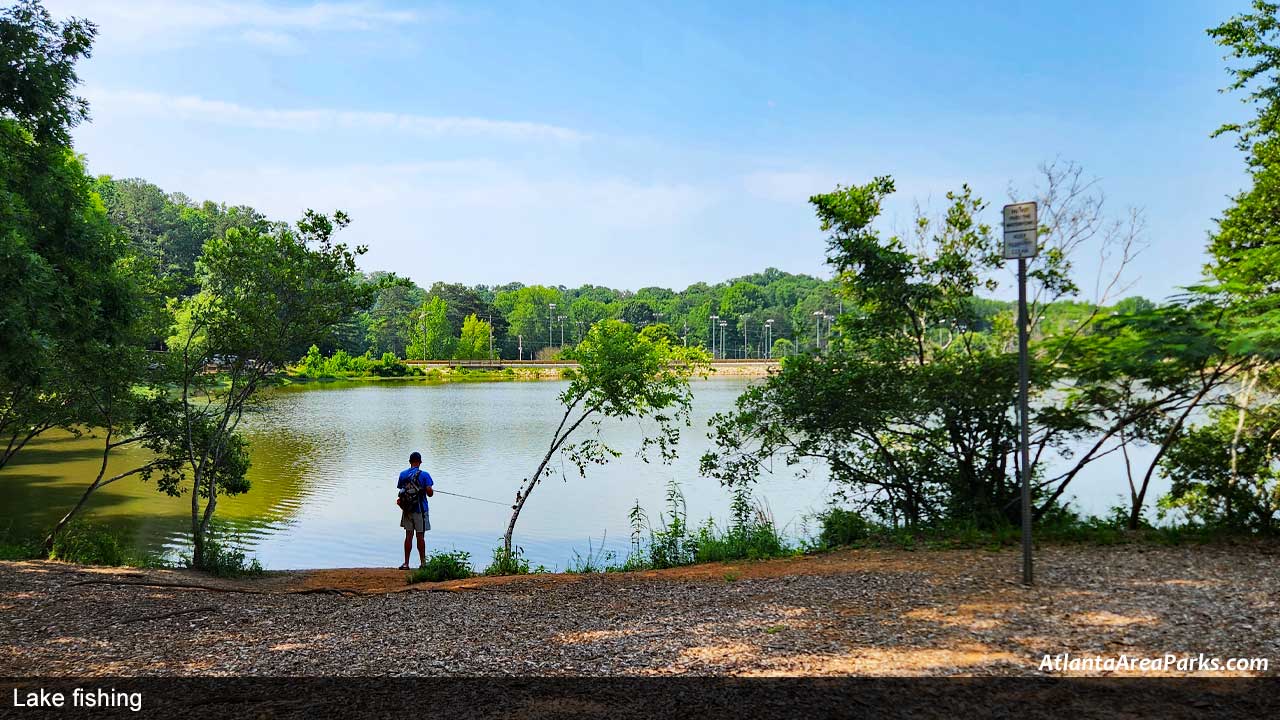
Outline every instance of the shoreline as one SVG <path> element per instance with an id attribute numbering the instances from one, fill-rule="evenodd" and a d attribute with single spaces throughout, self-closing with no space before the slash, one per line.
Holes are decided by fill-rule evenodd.
<path id="1" fill-rule="evenodd" d="M 415 375 L 386 377 L 373 375 L 339 376 L 316 378 L 285 373 L 280 376 L 281 386 L 301 386 L 336 383 L 359 383 L 404 382 L 435 384 L 475 382 L 526 382 L 564 380 L 564 371 L 576 366 L 568 363 L 524 364 L 510 364 L 501 369 L 473 368 L 432 362 L 413 364 L 409 367 L 425 370 L 423 374 Z M 716 361 L 708 378 L 731 377 L 764 378 L 781 365 L 778 361 L 765 362 L 757 361 L 742 362 L 728 361 Z"/>
<path id="2" fill-rule="evenodd" d="M 277 571 L 260 578 L 221 580 L 189 571 L 83 567 L 44 561 L 0 563 L 0 645 L 0 672 L 9 675 L 377 675 L 394 666 L 418 674 L 479 675 L 789 675 L 816 676 L 952 675 L 1089 675 L 1087 671 L 1043 672 L 1042 657 L 1057 655 L 1154 658 L 1166 655 L 1270 658 L 1270 668 L 1261 672 L 1150 672 L 1141 674 L 1280 674 L 1280 613 L 1276 613 L 1276 543 L 1189 546 L 1125 545 L 1048 545 L 1037 550 L 1038 584 L 1028 588 L 1017 584 L 1017 549 L 847 549 L 796 558 L 718 563 L 636 573 L 527 575 L 405 585 L 402 571 L 375 569 Z M 85 607 L 101 607 L 107 615 L 83 612 Z"/>

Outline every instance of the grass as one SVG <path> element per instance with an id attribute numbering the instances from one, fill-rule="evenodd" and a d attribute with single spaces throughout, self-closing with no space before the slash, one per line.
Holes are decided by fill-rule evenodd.
<path id="1" fill-rule="evenodd" d="M 491 562 L 481 573 L 486 576 L 494 576 L 538 574 L 551 572 L 544 566 L 540 565 L 531 568 L 529 561 L 524 556 L 522 548 L 515 546 L 511 552 L 507 552 L 504 547 L 500 546 L 493 550 Z"/>
<path id="2" fill-rule="evenodd" d="M 40 541 L 35 538 L 17 535 L 13 531 L 11 526 L 4 531 L 0 533 L 0 560 L 18 561 L 22 560 L 39 559 L 45 557 Z"/>
<path id="3" fill-rule="evenodd" d="M 409 572 L 407 579 L 408 585 L 423 582 L 438 582 L 459 579 L 465 579 L 475 576 L 470 564 L 470 554 L 462 551 L 436 552 L 430 555 L 422 566 Z"/>
<path id="4" fill-rule="evenodd" d="M 688 524 L 684 497 L 678 484 L 670 482 L 667 489 L 666 512 L 659 515 L 657 524 L 651 524 L 639 501 L 630 511 L 632 550 L 621 563 L 616 562 L 616 554 L 604 549 L 604 539 L 598 551 L 591 540 L 585 556 L 576 551 L 567 571 L 572 573 L 625 572 L 679 567 L 701 563 L 793 556 L 802 553 L 803 547 L 788 542 L 777 528 L 767 508 L 751 502 L 750 494 L 742 490 L 735 491 L 733 507 L 734 520 L 727 528 L 721 528 L 710 519 L 695 529 Z M 739 578 L 736 573 L 726 573 L 725 582 L 732 582 Z"/>
<path id="5" fill-rule="evenodd" d="M 605 550 L 605 542 L 607 535 L 602 538 L 602 543 L 598 551 L 594 546 L 592 539 L 588 539 L 589 544 L 587 554 L 583 556 L 575 550 L 573 559 L 567 567 L 566 572 L 572 574 L 585 574 L 607 572 L 612 565 L 617 553 Z"/>

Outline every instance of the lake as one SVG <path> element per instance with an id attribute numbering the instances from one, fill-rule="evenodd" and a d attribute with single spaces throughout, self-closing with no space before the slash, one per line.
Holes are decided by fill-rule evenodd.
<path id="1" fill-rule="evenodd" d="M 560 418 L 556 396 L 564 387 L 563 381 L 434 384 L 393 382 L 299 384 L 272 391 L 269 408 L 246 419 L 245 430 L 252 444 L 251 490 L 245 495 L 220 500 L 216 516 L 236 528 L 242 546 L 269 568 L 396 566 L 402 561 L 394 482 L 412 450 L 420 450 L 439 490 L 505 503 L 496 504 L 438 494 L 432 500 L 428 548 L 469 551 L 474 564 L 483 568 L 503 534 L 519 481 L 536 467 Z M 579 552 L 605 547 L 624 558 L 630 545 L 628 514 L 637 499 L 655 523 L 664 508 L 667 483 L 674 480 L 684 490 L 690 522 L 727 518 L 730 496 L 716 481 L 698 477 L 698 458 L 709 446 L 705 428 L 711 415 L 731 408 L 734 400 L 754 379 L 720 378 L 694 382 L 693 428 L 685 428 L 676 463 L 644 462 L 633 455 L 645 430 L 637 423 L 606 423 L 604 438 L 625 455 L 605 466 L 589 468 L 585 479 L 570 465 L 554 463 L 556 474 L 533 491 L 516 528 L 516 540 L 532 563 L 563 571 Z M 100 460 L 99 441 L 51 433 L 31 443 L 0 476 L 0 531 L 50 527 L 96 474 Z M 169 498 L 139 480 L 127 479 L 96 492 L 84 519 L 130 529 L 138 546 L 152 551 L 178 549 L 189 525 L 190 498 Z M 813 526 L 810 516 L 824 508 L 832 490 L 822 467 L 803 473 L 779 464 L 756 486 L 755 495 L 791 537 L 803 537 Z M 1122 467 L 1114 456 L 1094 465 L 1071 486 L 1077 507 L 1088 513 L 1104 513 L 1126 490 Z M 112 468 L 126 469 L 141 456 L 124 454 L 112 461 Z M 1149 495 L 1153 501 L 1168 486 L 1158 484 Z"/>

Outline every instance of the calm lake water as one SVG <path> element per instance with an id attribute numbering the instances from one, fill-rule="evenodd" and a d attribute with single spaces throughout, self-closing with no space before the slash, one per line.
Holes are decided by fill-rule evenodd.
<path id="1" fill-rule="evenodd" d="M 251 492 L 219 501 L 218 517 L 238 528 L 242 546 L 270 569 L 399 565 L 403 535 L 395 503 L 395 480 L 412 450 L 420 450 L 438 489 L 509 503 L 522 479 L 535 468 L 560 417 L 556 398 L 564 382 L 524 382 L 428 385 L 420 383 L 383 382 L 364 384 L 334 383 L 296 386 L 274 391 L 269 409 L 248 419 L 246 431 L 252 443 Z M 707 447 L 706 424 L 712 414 L 729 409 L 751 379 L 723 378 L 696 382 L 693 427 L 684 429 L 679 460 L 669 465 L 642 462 L 633 455 L 645 428 L 633 422 L 605 425 L 605 439 L 625 454 L 605 467 L 591 467 L 584 479 L 567 463 L 534 491 L 517 524 L 516 539 L 532 563 L 565 570 L 577 553 L 604 547 L 625 557 L 629 541 L 628 513 L 637 499 L 655 522 L 663 510 L 667 483 L 674 479 L 684 489 L 690 522 L 727 517 L 730 496 L 716 481 L 698 477 L 698 458 Z M 30 444 L 0 476 L 0 531 L 50 527 L 96 474 L 100 458 L 97 441 L 50 434 Z M 148 484 L 129 478 L 99 491 L 91 501 L 85 519 L 130 529 L 138 546 L 155 550 L 179 548 L 189 523 L 189 499 L 165 497 Z M 469 551 L 475 565 L 484 566 L 507 525 L 509 507 L 438 494 L 430 501 L 433 530 L 427 534 L 429 548 Z M 832 491 L 821 467 L 804 474 L 778 464 L 754 491 L 789 535 L 800 538 L 813 526 L 809 516 L 823 509 Z M 1072 485 L 1078 508 L 1090 513 L 1103 513 L 1125 490 L 1123 467 L 1107 460 Z M 121 455 L 111 467 L 123 469 L 140 456 Z M 1166 488 L 1153 488 L 1152 499 Z"/>

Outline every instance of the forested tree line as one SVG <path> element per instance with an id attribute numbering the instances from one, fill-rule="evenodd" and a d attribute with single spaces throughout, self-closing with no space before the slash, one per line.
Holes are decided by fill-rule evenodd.
<path id="1" fill-rule="evenodd" d="M 494 286 L 436 282 L 426 288 L 393 273 L 377 272 L 362 275 L 363 282 L 379 285 L 371 303 L 343 320 L 333 335 L 315 340 L 321 357 L 341 352 L 353 357 L 368 353 L 376 359 L 390 353 L 399 359 L 430 360 L 498 358 L 547 358 L 580 342 L 592 325 L 603 319 L 619 319 L 638 327 L 665 323 L 681 344 L 712 348 L 712 331 L 718 356 L 733 358 L 778 357 L 826 347 L 838 330 L 834 321 L 844 303 L 837 282 L 771 269 L 714 284 L 698 283 L 681 290 L 647 287 L 634 291 L 587 285 L 578 287 L 508 284 Z M 155 265 L 171 292 L 192 293 L 195 263 L 205 242 L 223 236 L 229 227 L 251 226 L 265 230 L 273 224 L 253 208 L 206 202 L 198 204 L 181 193 L 170 193 L 141 179 L 118 180 L 102 175 L 94 184 L 112 223 L 127 237 L 133 252 Z M 968 299 L 974 329 L 988 330 L 1012 312 L 1011 302 L 976 296 Z M 1048 325 L 1079 322 L 1097 309 L 1092 303 L 1063 299 L 1044 305 Z M 1143 298 L 1127 298 L 1118 307 L 1150 304 Z"/>

